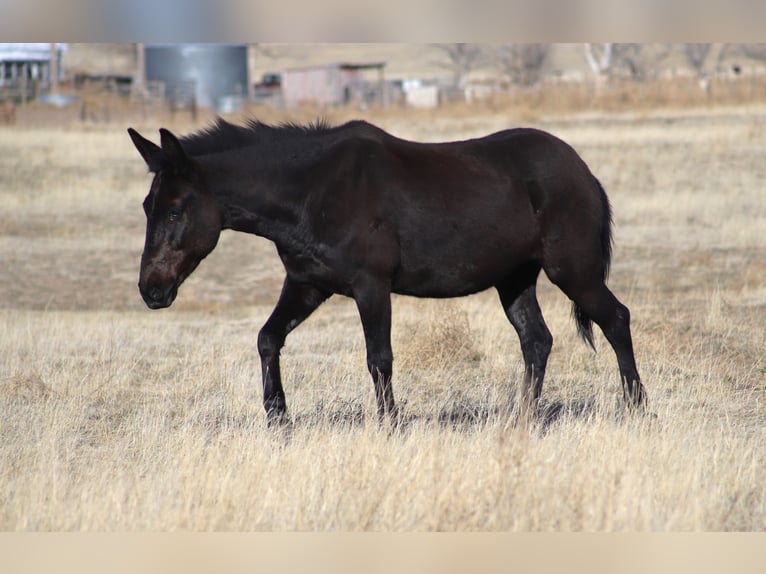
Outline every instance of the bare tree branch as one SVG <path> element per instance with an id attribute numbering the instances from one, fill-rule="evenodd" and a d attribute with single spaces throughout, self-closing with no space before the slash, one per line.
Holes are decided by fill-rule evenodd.
<path id="1" fill-rule="evenodd" d="M 687 62 L 692 68 L 697 75 L 701 77 L 704 73 L 705 63 L 708 55 L 713 45 L 709 43 L 689 43 L 683 45 L 684 49 L 684 53 Z"/>
<path id="2" fill-rule="evenodd" d="M 688 43 L 683 45 L 683 52 L 687 62 L 694 72 L 697 77 L 699 85 L 701 90 L 709 94 L 710 88 L 710 84 L 709 71 L 705 65 L 713 44 L 709 43 Z"/>
<path id="3" fill-rule="evenodd" d="M 598 81 L 603 81 L 607 77 L 612 65 L 612 53 L 613 43 L 598 44 L 590 43 L 583 44 L 585 58 L 588 64 Z"/>
<path id="4" fill-rule="evenodd" d="M 462 87 L 465 83 L 466 78 L 468 74 L 482 63 L 484 56 L 484 52 L 481 46 L 476 44 L 456 43 L 451 44 L 433 44 L 433 48 L 441 52 L 443 58 L 434 63 L 449 70 L 453 73 L 453 82 L 455 86 Z"/>
<path id="5" fill-rule="evenodd" d="M 634 81 L 644 81 L 648 73 L 648 68 L 655 59 L 660 59 L 668 55 L 668 50 L 662 50 L 656 55 L 647 54 L 642 44 L 634 43 L 613 43 L 597 44 L 587 43 L 583 45 L 585 59 L 599 82 L 605 82 L 613 78 L 618 71 L 627 72 Z"/>
<path id="6" fill-rule="evenodd" d="M 633 80 L 641 82 L 646 79 L 647 72 L 646 67 L 647 63 L 645 54 L 641 44 L 633 43 L 619 43 L 614 45 L 614 69 L 626 69 Z"/>
<path id="7" fill-rule="evenodd" d="M 535 43 L 533 44 L 504 44 L 499 47 L 496 52 L 497 63 L 512 83 L 524 86 L 534 86 L 540 81 L 543 66 L 550 50 L 549 44 Z"/>

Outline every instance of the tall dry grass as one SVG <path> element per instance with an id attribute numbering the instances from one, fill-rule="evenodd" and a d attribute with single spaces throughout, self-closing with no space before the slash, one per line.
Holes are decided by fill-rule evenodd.
<path id="1" fill-rule="evenodd" d="M 517 340 L 492 292 L 446 302 L 394 297 L 395 391 L 406 421 L 398 430 L 377 427 L 359 322 L 350 300 L 332 299 L 290 336 L 283 354 L 283 372 L 293 426 L 281 433 L 265 429 L 255 339 L 277 296 L 282 273 L 272 245 L 257 238 L 225 232 L 216 250 L 184 285 L 173 308 L 158 313 L 143 309 L 135 285 L 144 229 L 140 204 L 149 182 L 137 154 L 121 129 L 51 131 L 14 129 L 0 132 L 0 465 L 0 528 L 8 530 L 668 530 L 763 530 L 766 519 L 764 436 L 766 381 L 763 346 L 766 293 L 762 150 L 766 132 L 766 108 L 732 108 L 680 113 L 580 116 L 534 122 L 573 143 L 608 190 L 615 211 L 616 243 L 611 287 L 631 309 L 637 358 L 656 417 L 631 417 L 622 412 L 615 357 L 599 333 L 596 355 L 577 339 L 566 298 L 542 278 L 539 289 L 542 308 L 555 340 L 543 395 L 541 423 L 529 433 L 513 429 L 503 415 L 523 371 Z M 475 136 L 516 123 L 510 115 L 487 111 L 423 121 L 420 115 L 372 117 L 402 137 L 433 140 Z"/>

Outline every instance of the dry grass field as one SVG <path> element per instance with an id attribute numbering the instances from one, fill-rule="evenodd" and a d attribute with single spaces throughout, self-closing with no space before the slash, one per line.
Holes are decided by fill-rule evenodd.
<path id="1" fill-rule="evenodd" d="M 596 355 L 577 338 L 568 300 L 543 277 L 540 281 L 540 301 L 554 339 L 538 427 L 520 433 L 502 416 L 523 373 L 519 344 L 493 292 L 447 301 L 394 298 L 394 390 L 407 422 L 395 431 L 377 426 L 360 325 L 352 301 L 335 297 L 291 335 L 281 356 L 292 425 L 290 431 L 267 430 L 262 407 L 256 337 L 278 295 L 283 273 L 273 246 L 260 238 L 229 232 L 181 289 L 173 308 L 152 313 L 143 306 L 136 285 L 145 226 L 141 203 L 151 180 L 122 125 L 0 130 L 0 530 L 386 530 L 635 531 L 762 530 L 766 527 L 766 201 L 766 106 L 520 118 L 511 108 L 465 112 L 369 113 L 366 117 L 402 137 L 432 141 L 476 136 L 522 123 L 548 129 L 573 144 L 605 186 L 615 211 L 615 247 L 610 286 L 631 309 L 637 359 L 655 417 L 630 417 L 622 411 L 615 357 L 599 331 Z M 155 138 L 158 124 L 137 125 Z"/>

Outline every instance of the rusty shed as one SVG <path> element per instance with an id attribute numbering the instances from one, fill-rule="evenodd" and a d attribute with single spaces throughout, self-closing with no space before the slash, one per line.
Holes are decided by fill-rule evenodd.
<path id="1" fill-rule="evenodd" d="M 364 107 L 374 104 L 385 104 L 384 62 L 358 63 L 337 62 L 319 66 L 305 67 L 289 69 L 282 72 L 281 85 L 283 101 L 287 107 L 294 107 L 303 104 L 315 104 L 323 107 L 332 106 L 353 105 Z"/>

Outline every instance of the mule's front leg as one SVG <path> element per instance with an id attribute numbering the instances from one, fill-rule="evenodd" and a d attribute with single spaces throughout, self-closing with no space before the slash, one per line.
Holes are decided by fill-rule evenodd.
<path id="1" fill-rule="evenodd" d="M 362 323 L 365 338 L 368 368 L 373 380 L 379 421 L 383 422 L 387 413 L 392 421 L 396 421 L 397 415 L 392 387 L 392 369 L 393 357 L 390 340 L 391 324 L 391 309 L 390 288 L 381 283 L 369 282 L 355 290 L 354 295 Z"/>
<path id="2" fill-rule="evenodd" d="M 329 295 L 309 285 L 295 282 L 286 277 L 280 297 L 271 315 L 261 330 L 258 337 L 258 349 L 261 361 L 263 388 L 263 402 L 269 425 L 286 422 L 286 401 L 281 379 L 279 355 L 288 333 L 306 319 Z"/>

